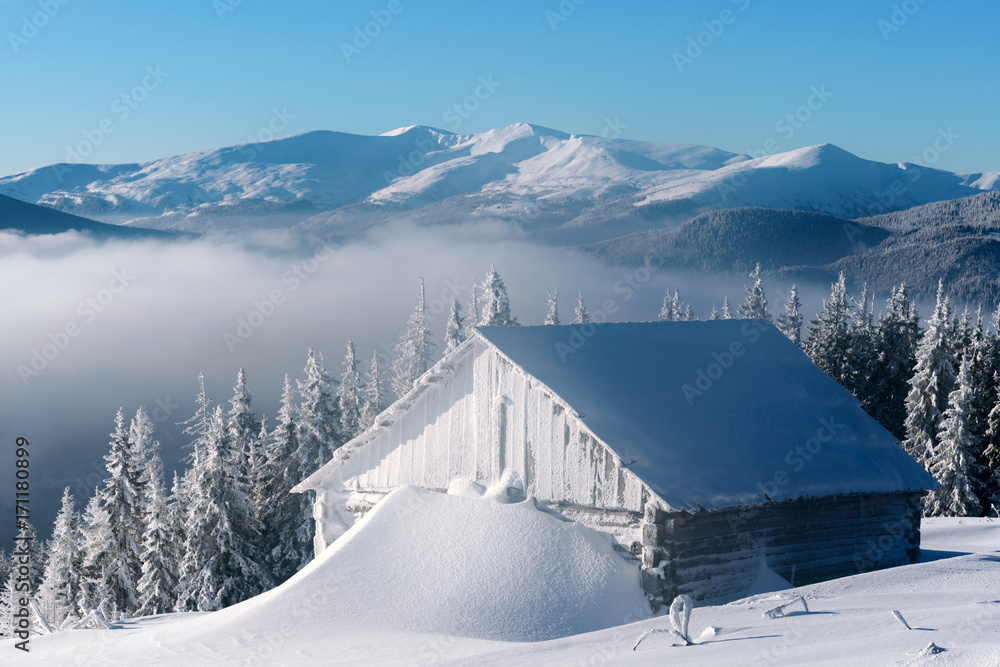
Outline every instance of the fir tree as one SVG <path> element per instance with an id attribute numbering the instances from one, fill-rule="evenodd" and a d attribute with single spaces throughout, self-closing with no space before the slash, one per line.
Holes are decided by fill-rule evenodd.
<path id="1" fill-rule="evenodd" d="M 142 616 L 166 613 L 172 610 L 175 604 L 175 589 L 178 583 L 176 569 L 179 559 L 178 547 L 169 509 L 163 479 L 163 466 L 158 454 L 154 453 L 149 462 L 149 498 L 146 504 L 145 529 L 142 546 L 141 565 L 141 576 L 138 583 L 139 605 L 137 615 Z"/>
<path id="2" fill-rule="evenodd" d="M 755 280 L 753 286 L 746 287 L 747 295 L 745 303 L 739 307 L 739 311 L 740 317 L 744 319 L 764 319 L 771 321 L 771 317 L 763 287 L 762 279 L 760 274 L 761 268 L 758 262 L 749 277 Z"/>
<path id="3" fill-rule="evenodd" d="M 953 317 L 951 338 L 953 342 L 954 353 L 957 361 L 964 360 L 966 350 L 970 348 L 972 343 L 972 336 L 973 332 L 969 314 L 968 304 L 967 303 L 961 316 L 955 313 Z"/>
<path id="4" fill-rule="evenodd" d="M 190 450 L 184 459 L 190 463 L 192 468 L 198 464 L 200 452 L 204 445 L 204 440 L 208 430 L 211 412 L 211 401 L 207 396 L 203 374 L 199 373 L 197 377 L 199 389 L 196 398 L 196 412 L 191 418 L 181 424 L 185 426 L 183 433 L 192 437 L 191 442 L 187 445 Z"/>
<path id="5" fill-rule="evenodd" d="M 851 342 L 849 357 L 849 364 L 855 371 L 849 390 L 862 401 L 865 409 L 870 414 L 873 410 L 871 395 L 874 390 L 875 379 L 872 374 L 877 363 L 876 334 L 873 316 L 874 299 L 870 300 L 868 287 L 865 283 L 860 299 L 855 304 L 855 309 L 852 315 Z M 868 308 L 870 301 L 873 307 Z"/>
<path id="6" fill-rule="evenodd" d="M 349 339 L 346 346 L 347 351 L 343 364 L 344 368 L 337 391 L 337 400 L 340 417 L 341 432 L 345 441 L 351 439 L 361 431 L 361 416 L 363 405 L 362 394 L 364 390 L 359 372 L 355 346 L 353 340 Z"/>
<path id="7" fill-rule="evenodd" d="M 660 314 L 658 316 L 658 321 L 688 321 L 693 319 L 693 314 L 689 303 L 680 298 L 678 290 L 676 288 L 672 293 L 668 290 L 663 302 Z"/>
<path id="8" fill-rule="evenodd" d="M 1000 377 L 996 377 L 994 383 L 996 387 L 993 406 L 988 416 L 987 430 L 985 439 L 986 445 L 983 456 L 985 472 L 985 482 L 982 497 L 982 504 L 988 516 L 1000 518 Z"/>
<path id="9" fill-rule="evenodd" d="M 299 449 L 298 436 L 299 430 L 295 421 L 294 394 L 290 379 L 286 375 L 283 393 L 275 427 L 271 432 L 268 444 L 265 493 L 267 500 L 262 517 L 264 545 L 269 573 L 274 582 L 280 584 L 300 569 L 312 556 L 312 536 L 313 524 L 308 495 L 291 493 L 291 488 L 304 479 L 306 475 L 296 455 Z"/>
<path id="10" fill-rule="evenodd" d="M 188 528 L 179 569 L 178 597 L 175 607 L 178 611 L 190 610 L 211 611 L 240 602 L 265 590 L 271 581 L 261 566 L 258 548 L 261 536 L 261 527 L 255 514 L 251 497 L 245 485 L 241 484 L 230 439 L 225 427 L 221 405 L 213 412 L 205 439 L 202 463 L 192 478 L 187 516 Z"/>
<path id="11" fill-rule="evenodd" d="M 235 457 L 235 462 L 242 477 L 253 485 L 254 469 L 261 454 L 259 438 L 262 423 L 252 407 L 252 395 L 247 385 L 245 370 L 240 368 L 227 416 L 226 427 Z"/>
<path id="12" fill-rule="evenodd" d="M 14 629 L 14 616 L 15 602 L 18 596 L 16 590 L 16 574 L 9 569 L 9 560 L 4 569 L 8 571 L 0 581 L 0 623 L 0 638 L 9 638 L 13 636 Z"/>
<path id="13" fill-rule="evenodd" d="M 847 291 L 844 274 L 840 273 L 838 281 L 832 285 L 830 299 L 823 302 L 822 312 L 811 323 L 810 336 L 806 350 L 813 362 L 821 369 L 853 393 L 856 389 L 858 370 L 853 363 L 854 333 L 850 297 Z"/>
<path id="14" fill-rule="evenodd" d="M 113 539 L 108 511 L 102 503 L 99 492 L 89 499 L 82 518 L 81 534 L 82 538 L 81 547 L 84 579 L 81 588 L 80 613 L 84 614 L 91 610 L 100 609 L 105 616 L 110 617 L 117 609 L 114 601 L 111 596 L 112 585 L 109 579 L 114 573 L 111 566 L 111 553 L 108 547 Z"/>
<path id="15" fill-rule="evenodd" d="M 258 517 L 262 517 L 264 512 L 267 499 L 265 487 L 266 483 L 265 477 L 268 467 L 268 452 L 269 434 L 266 417 L 262 417 L 260 430 L 256 439 L 256 455 L 253 463 L 251 481 L 254 503 Z"/>
<path id="16" fill-rule="evenodd" d="M 575 318 L 572 324 L 583 324 L 591 322 L 589 313 L 586 309 L 582 295 L 582 290 L 578 290 L 578 301 L 577 306 L 574 312 L 575 314 Z"/>
<path id="17" fill-rule="evenodd" d="M 183 546 L 187 538 L 187 529 L 186 524 L 188 508 L 190 504 L 186 486 L 181 475 L 174 471 L 169 495 L 166 507 L 167 513 L 167 519 L 174 542 L 175 557 L 172 567 L 175 577 L 179 577 L 179 569 L 180 560 L 183 554 Z M 173 592 L 176 601 L 177 587 Z"/>
<path id="18" fill-rule="evenodd" d="M 377 351 L 373 354 L 365 388 L 361 419 L 361 428 L 366 429 L 372 426 L 376 418 L 386 408 L 384 385 Z"/>
<path id="19" fill-rule="evenodd" d="M 905 450 L 917 461 L 927 466 L 929 458 L 937 448 L 940 424 L 943 418 L 942 414 L 955 383 L 955 362 L 950 335 L 951 310 L 944 292 L 943 283 L 939 282 L 936 307 L 918 346 L 914 373 L 909 382 L 910 388 L 906 401 L 907 415 L 905 424 L 907 436 L 903 443 Z"/>
<path id="20" fill-rule="evenodd" d="M 729 319 L 733 319 L 732 313 L 730 307 L 728 300 L 728 295 L 724 299 L 721 313 L 722 319 L 728 320 Z"/>
<path id="21" fill-rule="evenodd" d="M 479 286 L 475 280 L 473 280 L 468 303 L 467 306 L 468 313 L 467 320 L 471 328 L 478 325 L 480 321 L 479 296 L 478 292 Z"/>
<path id="22" fill-rule="evenodd" d="M 720 315 L 715 303 L 713 301 L 713 306 L 709 316 L 709 321 L 715 321 L 720 319 Z"/>
<path id="23" fill-rule="evenodd" d="M 871 368 L 869 387 L 867 394 L 866 408 L 872 416 L 898 439 L 902 440 L 906 438 L 905 422 L 907 414 L 906 401 L 910 388 L 909 383 L 916 361 L 916 350 L 920 332 L 918 315 L 914 305 L 909 301 L 906 285 L 901 285 L 894 289 L 886 302 L 885 311 L 874 328 L 874 347 L 876 351 Z"/>
<path id="24" fill-rule="evenodd" d="M 660 313 L 657 317 L 658 321 L 673 321 L 679 319 L 678 307 L 679 295 L 676 290 L 672 295 L 668 289 L 667 294 L 664 298 Z"/>
<path id="25" fill-rule="evenodd" d="M 155 425 L 141 405 L 130 423 L 129 435 L 133 444 L 134 456 L 140 471 L 140 483 L 137 489 L 139 496 L 139 506 L 140 512 L 144 512 L 144 505 L 146 498 L 146 487 L 149 482 L 149 472 L 146 465 L 159 448 L 159 444 L 153 437 L 155 430 Z"/>
<path id="26" fill-rule="evenodd" d="M 299 430 L 298 438 L 299 448 L 296 454 L 298 465 L 305 475 L 310 474 L 328 461 L 332 454 L 344 441 L 339 430 L 340 417 L 336 399 L 336 391 L 333 381 L 324 367 L 322 355 L 310 347 L 304 372 L 305 380 L 298 382 L 298 389 L 302 400 L 298 407 L 295 421 Z"/>
<path id="27" fill-rule="evenodd" d="M 80 548 L 79 518 L 74 505 L 74 500 L 67 486 L 62 497 L 61 508 L 56 518 L 47 561 L 43 575 L 41 586 L 36 597 L 39 608 L 52 626 L 58 628 L 69 618 L 75 617 L 81 600 L 83 580 L 83 560 Z"/>
<path id="28" fill-rule="evenodd" d="M 138 608 L 136 585 L 140 577 L 141 550 L 140 546 L 144 529 L 142 504 L 140 499 L 144 497 L 145 489 L 142 480 L 144 472 L 125 422 L 124 409 L 119 409 L 115 421 L 115 430 L 111 433 L 110 452 L 105 458 L 109 475 L 99 493 L 101 504 L 107 511 L 111 540 L 105 547 L 108 554 L 106 579 L 111 600 L 117 612 L 129 615 Z"/>
<path id="29" fill-rule="evenodd" d="M 519 326 L 518 322 L 511 314 L 509 297 L 503 281 L 495 268 L 492 264 L 482 286 L 483 290 L 483 307 L 479 324 L 483 326 Z"/>
<path id="30" fill-rule="evenodd" d="M 939 441 L 928 460 L 928 469 L 941 484 L 941 488 L 929 493 L 925 501 L 925 516 L 979 516 L 982 509 L 972 485 L 976 464 L 971 450 L 976 444 L 968 422 L 973 398 L 968 356 L 961 364 L 955 390 L 951 392 L 946 412 L 940 426 Z"/>
<path id="31" fill-rule="evenodd" d="M 461 313 L 462 308 L 457 299 L 453 298 L 446 327 L 445 342 L 445 354 L 449 353 L 463 343 L 468 337 L 468 333 L 465 326 L 465 320 Z"/>
<path id="32" fill-rule="evenodd" d="M 425 301 L 424 282 L 421 277 L 418 301 L 394 349 L 395 355 L 392 366 L 393 378 L 393 388 L 398 398 L 409 392 L 413 387 L 413 383 L 430 368 L 433 345 L 430 341 L 431 333 L 427 317 Z"/>
<path id="33" fill-rule="evenodd" d="M 802 348 L 801 330 L 802 332 L 803 317 L 800 311 L 801 307 L 801 303 L 797 291 L 797 286 L 793 282 L 785 308 L 785 313 L 778 318 L 778 329 L 797 346 Z"/>
<path id="34" fill-rule="evenodd" d="M 546 325 L 560 325 L 558 310 L 558 290 L 554 288 L 554 290 L 547 292 L 547 312 L 543 324 Z"/>

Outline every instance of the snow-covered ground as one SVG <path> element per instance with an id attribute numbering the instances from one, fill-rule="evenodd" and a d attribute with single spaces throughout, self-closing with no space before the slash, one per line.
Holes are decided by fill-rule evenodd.
<path id="1" fill-rule="evenodd" d="M 670 627 L 666 617 L 647 618 L 635 570 L 612 551 L 609 541 L 597 533 L 547 514 L 531 501 L 502 505 L 487 491 L 484 499 L 437 494 L 406 487 L 389 496 L 308 567 L 279 588 L 234 607 L 211 614 L 176 614 L 129 621 L 112 630 L 77 630 L 33 638 L 29 655 L 16 654 L 10 642 L 0 643 L 0 664 L 49 665 L 412 665 L 609 665 L 1000 665 L 1000 521 L 973 519 L 929 519 L 923 525 L 926 562 L 789 590 L 756 595 L 726 605 L 695 608 L 689 629 L 696 646 L 674 646 L 669 634 L 651 634 L 633 651 L 637 639 L 647 630 Z M 797 603 L 782 617 L 770 619 L 762 613 L 798 596 L 806 598 L 808 614 Z M 483 491 L 467 484 L 461 494 L 475 497 Z M 897 610 L 912 629 L 908 631 L 891 611 Z M 932 655 L 926 648 L 932 643 L 944 651 Z"/>

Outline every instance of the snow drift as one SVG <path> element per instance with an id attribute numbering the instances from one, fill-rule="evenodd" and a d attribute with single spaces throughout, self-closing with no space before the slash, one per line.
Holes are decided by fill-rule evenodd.
<path id="1" fill-rule="evenodd" d="M 533 500 L 505 505 L 488 498 L 459 497 L 404 486 L 383 499 L 374 509 L 297 575 L 271 592 L 199 620 L 198 626 L 208 635 L 273 632 L 276 619 L 296 619 L 291 631 L 306 636 L 322 635 L 334 627 L 340 631 L 405 631 L 510 641 L 538 641 L 598 630 L 649 617 L 649 607 L 641 589 L 638 566 L 617 554 L 607 536 L 539 510 Z"/>

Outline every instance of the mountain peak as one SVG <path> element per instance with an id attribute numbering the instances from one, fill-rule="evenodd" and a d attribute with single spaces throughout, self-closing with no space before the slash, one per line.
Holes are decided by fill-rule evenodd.
<path id="1" fill-rule="evenodd" d="M 268 216 L 276 212 L 314 226 L 327 224 L 334 211 L 364 209 L 366 215 L 389 219 L 400 207 L 434 218 L 489 214 L 514 219 L 528 227 L 550 226 L 556 233 L 588 240 L 620 229 L 609 222 L 625 210 L 635 229 L 666 223 L 661 212 L 674 222 L 708 209 L 752 206 L 803 209 L 850 217 L 867 214 L 873 197 L 907 176 L 902 166 L 864 160 L 828 142 L 754 159 L 703 146 L 655 143 L 568 133 L 532 123 L 520 122 L 482 132 L 461 134 L 420 125 L 405 126 L 376 136 L 319 130 L 253 143 L 188 153 L 132 165 L 68 165 L 0 178 L 0 194 L 112 223 L 142 219 L 147 224 L 199 232 L 213 215 L 227 219 L 217 227 L 241 229 L 240 215 Z M 931 169 L 891 207 L 901 208 L 1000 188 L 996 174 L 962 175 Z M 527 222 L 520 218 L 525 210 L 534 212 Z M 576 219 L 587 221 L 585 225 L 570 225 Z"/>

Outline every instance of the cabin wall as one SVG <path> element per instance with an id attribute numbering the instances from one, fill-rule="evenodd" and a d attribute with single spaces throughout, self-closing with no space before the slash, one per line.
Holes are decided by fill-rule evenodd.
<path id="1" fill-rule="evenodd" d="M 344 460 L 316 493 L 317 551 L 321 550 L 341 533 L 346 512 L 361 517 L 379 497 L 403 485 L 414 485 L 443 492 L 454 477 L 469 478 L 485 486 L 495 484 L 507 470 L 515 472 L 524 483 L 526 494 L 612 534 L 623 550 L 639 553 L 643 504 L 650 495 L 643 484 L 619 462 L 616 456 L 582 426 L 581 420 L 548 391 L 484 341 L 477 340 L 437 376 L 432 375 L 407 409 L 395 409 L 384 421 L 391 421 L 373 434 L 373 439 Z M 612 510 L 604 516 L 594 510 Z"/>
<path id="2" fill-rule="evenodd" d="M 688 594 L 697 599 L 717 602 L 744 596 L 764 564 L 795 585 L 803 585 L 839 577 L 916 562 L 919 552 L 920 493 L 839 496 L 698 513 L 676 512 L 668 513 L 650 506 L 644 516 L 642 557 L 647 590 L 668 604 L 678 594 Z"/>
<path id="3" fill-rule="evenodd" d="M 588 508 L 640 513 L 647 494 L 643 484 L 623 466 L 611 450 L 589 433 L 576 415 L 570 411 L 543 386 L 490 346 L 485 346 L 476 357 L 475 374 L 475 419 L 477 450 L 477 481 L 496 481 L 505 470 L 516 472 L 524 483 L 527 494 L 547 503 L 571 508 Z"/>

